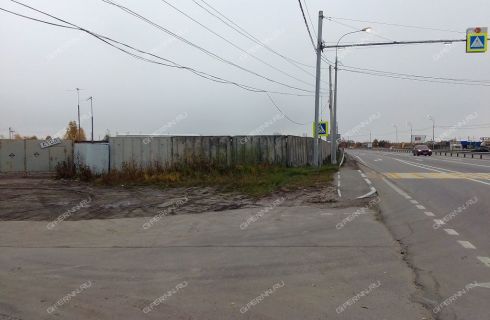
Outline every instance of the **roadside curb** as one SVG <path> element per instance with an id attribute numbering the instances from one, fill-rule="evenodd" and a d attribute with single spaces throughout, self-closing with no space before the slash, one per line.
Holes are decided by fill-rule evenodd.
<path id="1" fill-rule="evenodd" d="M 372 183 L 361 170 L 358 170 L 361 176 L 370 188 L 370 191 L 367 193 L 356 198 L 359 199 L 364 199 L 372 196 L 378 193 L 376 189 L 372 184 Z"/>
<path id="2" fill-rule="evenodd" d="M 339 163 L 339 168 L 342 167 L 343 164 L 345 159 L 345 152 L 342 152 L 342 158 L 340 164 Z"/>

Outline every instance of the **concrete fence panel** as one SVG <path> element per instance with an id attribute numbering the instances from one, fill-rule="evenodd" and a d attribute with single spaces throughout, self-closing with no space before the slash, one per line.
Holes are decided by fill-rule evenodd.
<path id="1" fill-rule="evenodd" d="M 73 142 L 69 140 L 61 140 L 61 143 L 42 149 L 40 144 L 43 140 L 16 140 L 0 139 L 0 172 L 4 173 L 11 172 L 54 172 L 58 163 L 73 159 Z"/>
<path id="2" fill-rule="evenodd" d="M 290 166 L 304 166 L 313 164 L 313 138 L 290 136 L 272 136 L 180 136 L 166 137 L 114 137 L 109 139 L 110 146 L 111 169 L 121 169 L 124 163 L 133 163 L 138 166 L 144 167 L 156 162 L 165 167 L 180 164 L 187 164 L 199 161 L 203 161 L 218 165 L 227 166 L 241 164 L 256 164 L 263 163 Z M 326 161 L 330 154 L 329 142 L 321 140 L 319 147 L 319 151 L 322 161 Z"/>
<path id="3" fill-rule="evenodd" d="M 104 173 L 109 171 L 110 148 L 109 143 L 74 143 L 74 152 L 76 163 L 79 163 L 89 167 L 93 173 L 99 174 Z"/>

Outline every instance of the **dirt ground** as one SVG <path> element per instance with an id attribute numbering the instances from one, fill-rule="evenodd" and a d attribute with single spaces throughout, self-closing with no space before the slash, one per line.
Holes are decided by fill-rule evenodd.
<path id="1" fill-rule="evenodd" d="M 50 177 L 42 177 L 0 176 L 0 220 L 31 220 L 44 221 L 53 220 L 63 215 L 63 220 L 114 219 L 112 218 L 150 217 L 163 213 L 167 215 L 186 214 L 193 214 L 212 211 L 221 211 L 240 208 L 263 207 L 271 206 L 277 199 L 281 199 L 281 206 L 296 206 L 305 204 L 324 207 L 336 205 L 337 197 L 335 186 L 328 185 L 320 189 L 313 189 L 291 190 L 283 189 L 268 196 L 259 199 L 236 193 L 224 193 L 210 187 L 202 188 L 183 188 L 161 189 L 154 187 L 100 187 L 81 182 L 61 180 L 55 180 Z"/>

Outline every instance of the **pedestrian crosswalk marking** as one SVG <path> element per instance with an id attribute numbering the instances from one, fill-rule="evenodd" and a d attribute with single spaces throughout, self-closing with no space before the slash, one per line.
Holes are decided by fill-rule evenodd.
<path id="1" fill-rule="evenodd" d="M 391 172 L 383 174 L 390 179 L 419 179 L 417 180 L 424 179 L 471 179 L 490 180 L 490 173 L 474 173 L 452 172 L 424 172 L 410 173 Z"/>
<path id="2" fill-rule="evenodd" d="M 484 48 L 484 45 L 479 36 L 477 36 L 476 38 L 475 36 L 473 43 L 471 44 L 471 48 L 473 49 L 477 49 Z"/>

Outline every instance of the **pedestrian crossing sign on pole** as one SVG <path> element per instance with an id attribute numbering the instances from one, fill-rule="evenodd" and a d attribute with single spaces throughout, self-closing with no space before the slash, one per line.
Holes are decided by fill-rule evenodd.
<path id="1" fill-rule="evenodd" d="M 320 136 L 328 137 L 329 133 L 328 135 L 329 129 L 327 120 L 323 122 L 319 122 L 318 125 L 319 130 L 318 132 L 318 136 L 322 137 Z M 314 121 L 312 126 L 313 128 L 313 137 L 315 134 L 315 124 Z"/>
<path id="2" fill-rule="evenodd" d="M 488 47 L 488 28 L 479 27 L 475 28 L 471 28 L 467 29 L 467 53 L 483 53 L 487 51 Z"/>

